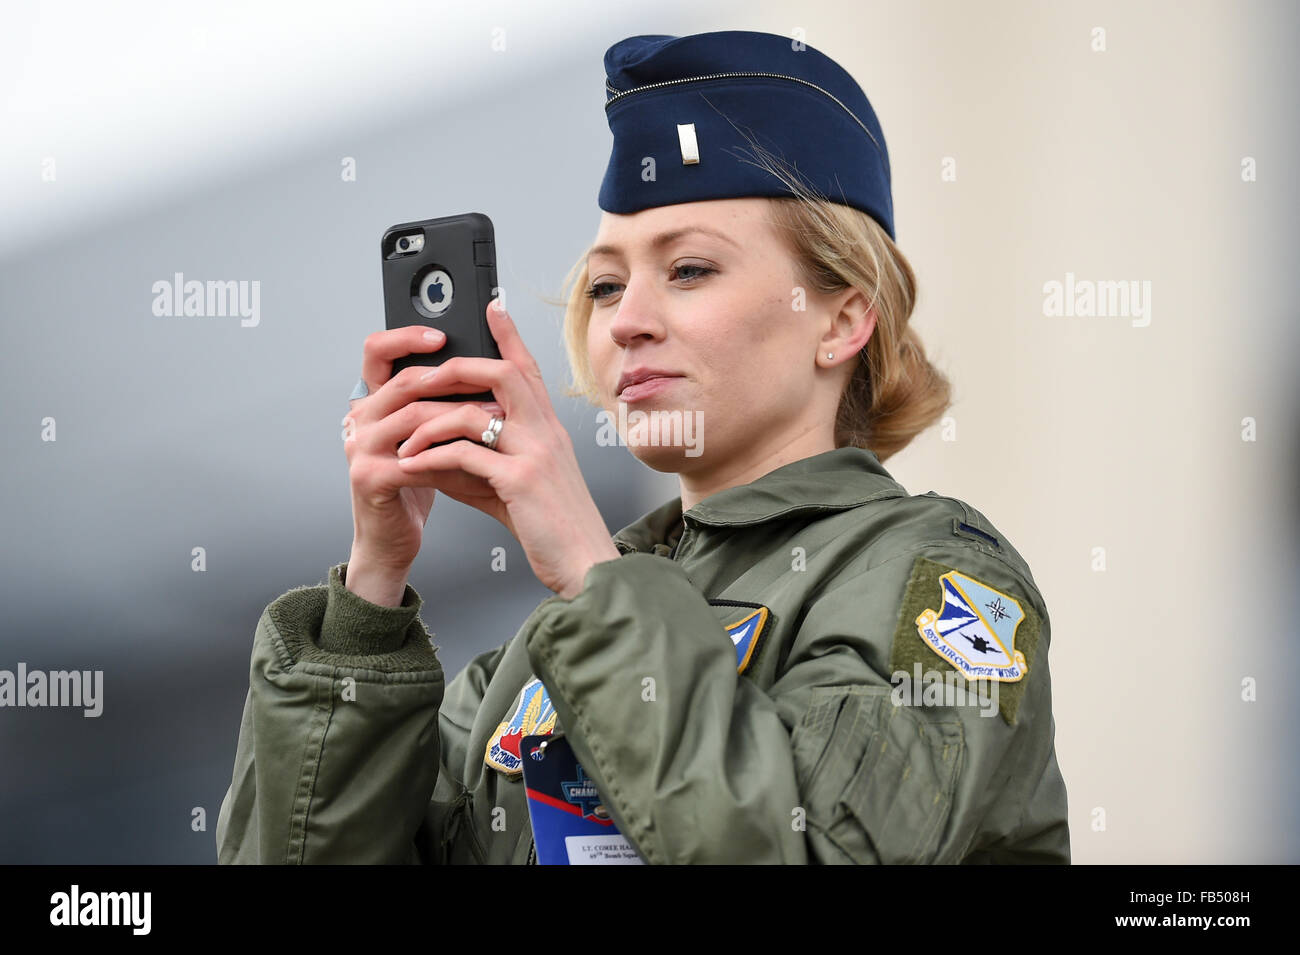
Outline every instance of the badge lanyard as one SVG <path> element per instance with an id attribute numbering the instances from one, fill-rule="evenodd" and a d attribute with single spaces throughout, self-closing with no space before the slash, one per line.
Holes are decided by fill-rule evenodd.
<path id="1" fill-rule="evenodd" d="M 593 781 L 586 775 L 563 732 L 547 735 L 532 735 L 522 738 L 520 751 L 528 806 L 539 865 L 587 864 L 645 864 L 631 844 L 618 830 Z"/>

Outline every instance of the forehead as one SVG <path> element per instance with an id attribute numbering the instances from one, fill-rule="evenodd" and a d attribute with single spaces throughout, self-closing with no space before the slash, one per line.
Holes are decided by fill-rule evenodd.
<path id="1" fill-rule="evenodd" d="M 711 200 L 654 207 L 631 214 L 602 213 L 601 222 L 590 255 L 596 255 L 631 250 L 648 244 L 664 235 L 698 229 L 720 233 L 740 246 L 757 239 L 765 226 L 766 200 L 746 197 L 738 199 Z"/>

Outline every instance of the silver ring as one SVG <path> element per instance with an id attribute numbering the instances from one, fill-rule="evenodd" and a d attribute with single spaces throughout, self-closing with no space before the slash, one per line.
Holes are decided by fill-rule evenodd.
<path id="1" fill-rule="evenodd" d="M 368 386 L 363 379 L 359 378 L 350 396 L 349 401 L 367 397 L 369 394 Z"/>
<path id="2" fill-rule="evenodd" d="M 489 449 L 494 450 L 496 446 L 498 438 L 504 424 L 503 419 L 494 416 L 490 418 L 488 428 L 482 432 L 481 439 L 481 443 Z"/>

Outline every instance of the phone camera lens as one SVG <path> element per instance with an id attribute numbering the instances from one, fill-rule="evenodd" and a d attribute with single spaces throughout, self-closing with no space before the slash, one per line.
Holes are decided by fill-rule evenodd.
<path id="1" fill-rule="evenodd" d="M 397 245 L 398 249 L 403 251 L 407 250 L 410 244 L 409 239 L 404 236 L 397 241 Z"/>

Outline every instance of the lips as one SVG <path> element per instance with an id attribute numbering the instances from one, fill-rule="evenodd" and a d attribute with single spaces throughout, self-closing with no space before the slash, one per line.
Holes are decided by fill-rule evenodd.
<path id="1" fill-rule="evenodd" d="M 671 371 L 660 369 L 644 368 L 640 369 L 634 369 L 624 373 L 620 378 L 616 387 L 616 394 L 621 397 L 624 391 L 631 387 L 653 379 L 683 377 L 679 374 Z"/>
<path id="2" fill-rule="evenodd" d="M 619 401 L 628 404 L 632 404 L 647 399 L 673 387 L 673 382 L 680 380 L 684 376 L 662 376 L 651 378 L 638 383 L 628 385 L 618 396 Z"/>

